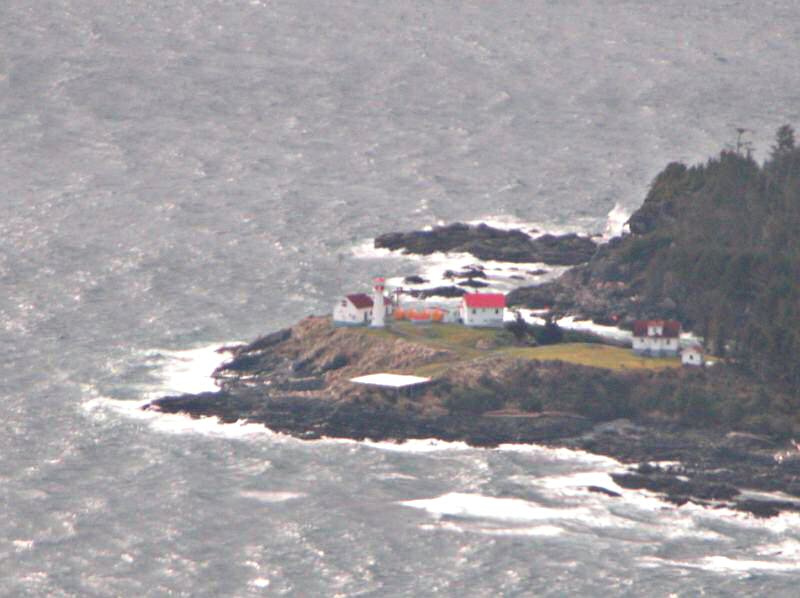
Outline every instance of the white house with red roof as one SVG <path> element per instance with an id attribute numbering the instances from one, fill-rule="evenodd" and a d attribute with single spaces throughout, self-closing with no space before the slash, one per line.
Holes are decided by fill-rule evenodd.
<path id="1" fill-rule="evenodd" d="M 462 321 L 466 326 L 487 327 L 500 327 L 503 325 L 505 308 L 506 304 L 504 294 L 496 293 L 467 293 L 462 298 L 459 314 Z"/>
<path id="2" fill-rule="evenodd" d="M 335 304 L 333 311 L 333 324 L 339 326 L 371 326 L 382 327 L 385 323 L 385 318 L 393 314 L 393 305 L 391 300 L 383 294 L 385 286 L 383 278 L 375 280 L 372 297 L 365 293 L 347 294 Z M 383 306 L 379 306 L 378 310 L 374 309 L 375 302 L 383 298 Z"/>
<path id="3" fill-rule="evenodd" d="M 679 341 L 681 329 L 680 322 L 673 320 L 638 320 L 634 322 L 633 339 L 633 352 L 640 355 L 658 357 L 673 357 L 678 356 L 680 349 Z"/>
<path id="4" fill-rule="evenodd" d="M 344 296 L 335 306 L 333 312 L 333 320 L 335 324 L 340 325 L 360 326 L 367 325 L 371 322 L 372 314 L 373 301 L 371 297 L 364 293 L 357 293 Z"/>

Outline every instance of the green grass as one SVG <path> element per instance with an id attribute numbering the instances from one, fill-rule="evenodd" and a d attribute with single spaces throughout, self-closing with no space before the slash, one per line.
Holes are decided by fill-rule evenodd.
<path id="1" fill-rule="evenodd" d="M 451 366 L 482 356 L 501 355 L 522 359 L 546 361 L 559 361 L 612 370 L 639 369 L 657 370 L 680 366 L 680 358 L 645 358 L 634 355 L 630 349 L 596 343 L 565 343 L 535 347 L 521 347 L 511 346 L 511 335 L 504 330 L 485 328 L 471 328 L 456 324 L 415 325 L 408 322 L 395 322 L 390 329 L 355 329 L 361 333 L 387 338 L 402 338 L 412 342 L 420 342 L 430 346 L 449 350 L 457 356 L 452 359 L 430 363 L 415 369 L 414 374 L 425 376 L 436 376 Z M 495 347 L 481 350 L 476 345 L 481 341 L 490 341 Z"/>
<path id="2" fill-rule="evenodd" d="M 519 347 L 500 349 L 502 353 L 521 358 L 546 361 L 558 360 L 583 365 L 614 370 L 631 369 L 644 369 L 657 370 L 680 366 L 680 358 L 646 358 L 635 355 L 630 349 L 594 343 L 566 343 L 537 347 Z"/>
<path id="3" fill-rule="evenodd" d="M 475 356 L 485 353 L 475 348 L 479 341 L 502 341 L 502 335 L 506 334 L 502 330 L 483 328 L 477 329 L 455 324 L 441 324 L 419 325 L 408 322 L 394 322 L 390 328 L 380 330 L 372 329 L 363 329 L 369 334 L 381 336 L 387 338 L 401 338 L 414 342 L 421 342 L 430 346 L 448 349 L 460 355 L 469 356 Z"/>

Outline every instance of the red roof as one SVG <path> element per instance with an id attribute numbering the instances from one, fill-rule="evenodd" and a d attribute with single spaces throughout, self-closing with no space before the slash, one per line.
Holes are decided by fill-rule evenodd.
<path id="1" fill-rule="evenodd" d="M 364 293 L 359 293 L 355 294 L 350 294 L 345 297 L 358 309 L 364 309 L 373 307 L 373 302 L 372 298 L 368 295 Z M 384 304 L 387 306 L 391 304 L 391 299 L 384 297 Z"/>
<path id="2" fill-rule="evenodd" d="M 501 294 L 477 293 L 468 293 L 463 296 L 463 299 L 467 306 L 471 308 L 503 308 L 506 306 L 505 299 L 505 295 Z"/>
<path id="3" fill-rule="evenodd" d="M 373 302 L 372 298 L 368 295 L 364 293 L 359 293 L 355 294 L 350 294 L 345 297 L 357 308 L 360 309 L 370 308 L 373 307 Z"/>
<path id="4" fill-rule="evenodd" d="M 681 323 L 675 320 L 638 320 L 634 322 L 633 333 L 634 337 L 648 337 L 648 328 L 651 326 L 660 326 L 664 329 L 660 337 L 671 338 L 675 338 L 679 337 L 681 329 Z M 652 337 L 659 337 L 659 335 L 653 335 Z"/>

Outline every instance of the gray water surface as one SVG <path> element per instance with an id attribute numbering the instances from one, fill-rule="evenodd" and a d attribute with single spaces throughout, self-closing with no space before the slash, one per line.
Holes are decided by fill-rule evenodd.
<path id="1" fill-rule="evenodd" d="M 10 596 L 495 595 L 796 595 L 799 521 L 790 515 L 764 522 L 720 511 L 672 507 L 637 492 L 616 500 L 584 491 L 588 482 L 606 484 L 614 463 L 584 455 L 539 449 L 481 451 L 455 445 L 395 447 L 331 441 L 308 443 L 249 429 L 140 415 L 134 407 L 147 397 L 201 380 L 210 370 L 209 352 L 175 353 L 253 337 L 330 309 L 332 297 L 380 272 L 392 277 L 419 271 L 414 260 L 356 257 L 352 251 L 377 233 L 458 220 L 503 218 L 549 229 L 601 232 L 614 206 L 630 211 L 640 204 L 653 177 L 671 160 L 701 161 L 735 139 L 734 126 L 748 127 L 761 160 L 778 125 L 800 122 L 800 5 L 793 1 L 422 2 L 175 0 L 160 3 L 113 0 L 6 0 L 0 6 L 0 334 L 5 351 L 0 364 L 0 594 Z"/>

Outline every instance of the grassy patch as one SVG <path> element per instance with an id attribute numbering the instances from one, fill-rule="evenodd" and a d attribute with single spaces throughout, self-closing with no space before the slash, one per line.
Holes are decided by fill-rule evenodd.
<path id="1" fill-rule="evenodd" d="M 631 369 L 646 369 L 657 370 L 680 366 L 680 358 L 646 358 L 637 356 L 629 349 L 593 343 L 566 343 L 539 347 L 507 348 L 499 350 L 505 354 L 519 358 L 548 361 L 557 360 L 583 365 L 614 370 Z"/>
<path id="2" fill-rule="evenodd" d="M 382 329 L 359 329 L 372 335 L 376 335 L 384 338 L 401 338 L 413 342 L 419 342 L 432 346 L 451 350 L 459 354 L 479 354 L 480 352 L 477 348 L 478 343 L 482 341 L 498 344 L 507 344 L 511 341 L 508 334 L 504 329 L 481 328 L 472 328 L 457 324 L 441 324 L 419 325 L 408 322 L 394 322 L 390 328 Z"/>
<path id="3" fill-rule="evenodd" d="M 408 322 L 395 322 L 390 329 L 355 329 L 360 333 L 386 338 L 402 338 L 411 342 L 418 342 L 434 347 L 449 350 L 458 356 L 454 359 L 433 363 L 415 369 L 415 375 L 436 376 L 452 366 L 477 357 L 495 354 L 522 359 L 549 361 L 557 360 L 582 365 L 612 370 L 639 369 L 657 370 L 681 366 L 679 358 L 645 358 L 634 355 L 630 349 L 596 343 L 581 343 L 575 342 L 535 347 L 510 347 L 511 335 L 503 329 L 481 328 L 471 328 L 456 324 L 415 325 Z M 480 350 L 476 347 L 483 341 L 489 343 L 492 348 Z"/>

